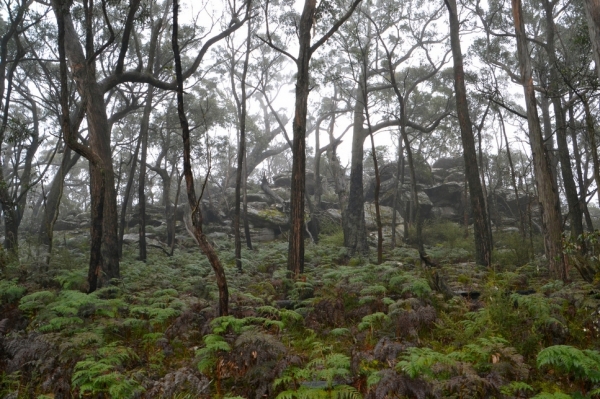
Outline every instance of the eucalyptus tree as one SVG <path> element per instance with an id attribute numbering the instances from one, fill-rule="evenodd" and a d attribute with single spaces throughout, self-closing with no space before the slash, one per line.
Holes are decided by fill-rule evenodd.
<path id="1" fill-rule="evenodd" d="M 29 136 L 29 127 L 15 111 L 11 103 L 17 70 L 20 64 L 27 53 L 27 49 L 24 45 L 23 35 L 33 22 L 29 10 L 31 2 L 23 0 L 5 2 L 8 21 L 2 21 L 0 33 L 0 106 L 0 146 L 5 145 L 7 140 L 15 142 L 20 140 L 20 136 L 25 137 Z M 7 163 L 7 156 L 11 151 L 4 151 L 4 159 L 0 159 L 0 201 L 5 229 L 5 238 L 4 245 L 6 249 L 14 255 L 18 254 L 18 228 L 20 221 L 19 200 L 16 204 L 13 197 L 9 191 L 10 175 Z M 32 141 L 33 151 L 37 148 L 36 137 L 38 126 L 37 108 L 33 107 L 31 111 L 35 126 L 33 132 Z"/>
<path id="2" fill-rule="evenodd" d="M 265 42 L 271 47 L 293 60 L 297 67 L 295 113 L 293 121 L 293 155 L 292 178 L 290 210 L 291 218 L 291 228 L 289 244 L 288 270 L 296 276 L 304 272 L 304 215 L 306 160 L 306 141 L 308 98 L 310 87 L 310 61 L 313 55 L 340 27 L 352 14 L 361 0 L 354 0 L 350 5 L 346 5 L 341 9 L 322 7 L 317 15 L 317 0 L 305 0 L 302 12 L 299 19 L 294 16 L 299 49 L 298 56 L 294 57 L 286 50 L 276 46 L 272 40 L 269 28 L 268 0 L 265 7 L 267 26 Z M 324 34 L 316 41 L 311 41 L 311 31 L 313 30 L 323 30 Z M 324 26 L 321 21 L 327 22 Z"/>
<path id="3" fill-rule="evenodd" d="M 531 63 L 526 34 L 521 0 L 512 0 L 512 9 L 517 47 L 517 53 L 526 106 L 531 148 L 533 156 L 536 184 L 540 201 L 545 249 L 550 271 L 558 278 L 564 280 L 568 279 L 564 256 L 562 249 L 562 231 L 560 210 L 558 206 L 558 194 L 553 183 L 550 161 L 544 146 L 542 133 L 537 108 Z"/>
<path id="4" fill-rule="evenodd" d="M 104 94 L 119 85 L 129 82 L 150 84 L 160 89 L 174 90 L 177 86 L 175 81 L 163 81 L 148 70 L 148 60 L 141 56 L 139 50 L 130 55 L 129 47 L 130 41 L 137 45 L 136 23 L 143 23 L 145 18 L 140 18 L 147 10 L 145 6 L 140 8 L 141 0 L 131 0 L 127 7 L 102 1 L 98 6 L 86 0 L 81 6 L 64 0 L 53 0 L 51 4 L 59 26 L 63 48 L 84 109 L 89 130 L 89 145 L 82 144 L 64 122 L 63 126 L 66 143 L 74 150 L 86 158 L 90 164 L 90 180 L 92 212 L 90 261 L 88 277 L 90 292 L 120 276 L 117 243 L 117 214 L 115 180 L 110 143 L 110 131 L 104 98 Z M 192 63 L 182 74 L 183 79 L 189 78 L 198 68 L 204 56 L 212 45 L 242 26 L 243 22 L 237 19 L 226 28 L 213 35 L 214 24 L 201 39 L 203 43 Z M 79 32 L 73 18 L 74 12 L 82 15 L 83 37 Z M 109 61 L 110 65 L 103 67 L 104 77 L 97 72 L 97 64 L 99 57 Z M 97 29 L 105 26 L 108 31 L 108 37 L 100 35 Z M 64 118 L 68 117 L 68 104 L 64 103 L 62 112 Z M 185 43 L 189 46 L 198 44 L 194 39 Z M 62 87 L 68 83 L 62 79 Z M 103 22 L 95 21 L 96 16 Z M 119 34 L 120 43 L 116 42 Z M 98 38 L 104 42 L 97 43 Z"/>
<path id="5" fill-rule="evenodd" d="M 400 117 L 405 99 L 401 93 L 393 88 L 398 86 L 391 81 L 390 74 L 404 63 L 410 65 L 420 52 L 428 66 L 407 68 L 406 89 L 408 94 L 415 91 L 415 87 L 435 75 L 446 61 L 444 56 L 440 63 L 428 57 L 427 46 L 434 46 L 444 41 L 444 35 L 436 34 L 435 21 L 440 18 L 440 7 L 430 10 L 414 10 L 410 4 L 400 5 L 393 2 L 382 2 L 375 6 L 371 6 L 370 14 L 363 13 L 361 18 L 353 19 L 347 27 L 345 35 L 338 40 L 347 67 L 350 85 L 354 91 L 351 95 L 354 102 L 352 152 L 349 195 L 344 224 L 344 242 L 350 254 L 366 254 L 368 250 L 364 217 L 363 167 L 364 141 L 372 133 L 404 124 L 414 130 L 423 133 L 431 133 L 449 113 L 445 108 L 435 116 L 428 115 L 420 121 Z M 364 110 L 364 93 L 378 93 L 378 96 L 393 96 L 398 102 L 392 100 L 387 103 L 393 105 L 394 109 L 377 111 L 379 120 L 370 127 L 365 127 Z M 414 71 L 424 70 L 424 80 L 415 79 L 415 85 L 411 88 Z M 372 30 L 369 38 L 361 33 L 368 31 L 363 24 L 373 24 L 376 28 Z M 375 51 L 378 38 L 387 42 L 382 51 Z M 365 79 L 359 80 L 365 73 L 370 77 L 377 77 L 368 85 L 364 85 Z M 363 42 L 362 51 L 355 45 L 359 40 Z M 370 57 L 367 62 L 360 60 L 366 56 Z M 401 112 L 396 113 L 396 105 Z M 364 72 L 360 67 L 367 68 Z"/>
<path id="6" fill-rule="evenodd" d="M 470 115 L 465 82 L 462 51 L 461 52 L 459 11 L 455 0 L 444 0 L 449 14 L 451 45 L 454 63 L 455 94 L 458 120 L 460 125 L 466 178 L 468 184 L 474 221 L 474 227 L 476 262 L 481 265 L 490 266 L 491 262 L 492 242 L 491 234 L 488 224 L 488 218 L 479 170 L 472 126 Z"/>

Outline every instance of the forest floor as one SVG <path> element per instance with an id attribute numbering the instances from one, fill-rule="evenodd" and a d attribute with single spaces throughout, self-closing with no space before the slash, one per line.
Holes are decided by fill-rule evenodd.
<path id="1" fill-rule="evenodd" d="M 436 272 L 457 295 L 447 296 L 434 290 L 433 270 L 423 267 L 416 251 L 407 245 L 385 250 L 385 262 L 377 266 L 371 258 L 347 258 L 340 232 L 322 238 L 318 245 L 307 243 L 305 273 L 294 281 L 286 273 L 287 242 L 281 241 L 257 245 L 256 250 L 243 252 L 243 273 L 236 270 L 231 242 L 218 242 L 230 289 L 230 316 L 216 317 L 216 286 L 210 265 L 197 248 L 178 249 L 171 258 L 153 249 L 146 264 L 135 259 L 136 247 L 127 248 L 121 265 L 122 279 L 115 285 L 85 295 L 87 267 L 84 252 L 58 248 L 49 269 L 30 261 L 10 262 L 3 268 L 0 289 L 0 397 L 9 398 L 363 398 L 594 398 L 600 391 L 599 289 L 572 273 L 572 283 L 550 280 L 540 255 L 532 256 L 529 244 L 514 233 L 497 234 L 494 268 L 483 268 L 472 263 L 472 241 L 463 238 L 458 226 L 446 223 L 427 227 L 428 253 L 440 266 Z"/>

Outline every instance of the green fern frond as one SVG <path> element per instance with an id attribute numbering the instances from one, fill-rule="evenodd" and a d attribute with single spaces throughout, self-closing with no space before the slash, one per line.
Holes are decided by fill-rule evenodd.
<path id="1" fill-rule="evenodd" d="M 57 317 L 50 319 L 48 324 L 41 326 L 38 330 L 41 332 L 46 332 L 59 331 L 63 330 L 67 327 L 71 327 L 75 325 L 79 325 L 83 324 L 83 320 L 78 317 Z"/>
<path id="2" fill-rule="evenodd" d="M 410 378 L 415 378 L 421 375 L 434 376 L 433 365 L 440 364 L 448 366 L 454 366 L 457 362 L 447 355 L 434 351 L 428 348 L 418 348 L 414 347 L 407 349 L 408 353 L 402 357 L 403 359 L 396 366 L 397 369 L 407 374 Z"/>
<path id="3" fill-rule="evenodd" d="M 56 299 L 56 294 L 50 291 L 40 291 L 27 295 L 21 298 L 19 305 L 19 309 L 24 312 L 30 314 L 41 309 L 45 307 Z"/>
<path id="4" fill-rule="evenodd" d="M 537 364 L 538 368 L 548 366 L 567 374 L 571 374 L 576 378 L 589 381 L 595 384 L 600 382 L 600 353 L 592 350 L 581 350 L 568 345 L 556 345 L 544 349 L 540 351 L 537 357 Z"/>
<path id="5" fill-rule="evenodd" d="M 511 396 L 513 397 L 520 393 L 533 392 L 533 387 L 526 383 L 521 381 L 512 381 L 507 385 L 503 386 L 500 390 L 503 395 Z"/>
<path id="6" fill-rule="evenodd" d="M 358 327 L 360 331 L 367 329 L 371 329 L 381 325 L 385 322 L 389 322 L 390 320 L 389 316 L 382 312 L 377 312 L 363 317 L 361 322 Z"/>
<path id="7" fill-rule="evenodd" d="M 333 329 L 328 333 L 334 336 L 341 336 L 350 334 L 350 330 L 347 328 L 337 328 Z"/>

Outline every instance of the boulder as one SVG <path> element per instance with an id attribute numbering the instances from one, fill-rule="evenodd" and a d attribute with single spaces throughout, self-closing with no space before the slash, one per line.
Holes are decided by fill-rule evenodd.
<path id="1" fill-rule="evenodd" d="M 375 204 L 371 203 L 364 203 L 365 221 L 366 229 L 370 230 L 377 229 L 376 216 L 376 209 Z M 380 206 L 380 213 L 381 221 L 383 226 L 392 226 L 393 209 L 390 207 L 384 206 Z M 396 224 L 402 224 L 403 220 L 399 212 L 396 210 Z"/>
<path id="2" fill-rule="evenodd" d="M 275 240 L 277 235 L 276 235 L 274 230 L 270 228 L 254 228 L 250 230 L 250 235 L 253 242 L 264 242 L 271 241 Z"/>
<path id="3" fill-rule="evenodd" d="M 455 208 L 446 206 L 444 207 L 432 207 L 431 212 L 431 217 L 433 218 L 449 220 L 455 221 L 459 221 L 462 215 L 459 214 Z"/>
<path id="4" fill-rule="evenodd" d="M 248 212 L 247 214 L 249 223 L 258 228 L 269 228 L 277 230 L 281 229 L 286 230 L 289 228 L 289 217 L 274 207 L 264 206 L 267 204 L 261 203 L 248 203 Z"/>
<path id="5" fill-rule="evenodd" d="M 432 168 L 435 169 L 451 169 L 453 168 L 464 167 L 464 161 L 463 157 L 443 157 L 445 158 L 440 158 L 433 163 Z"/>
<path id="6" fill-rule="evenodd" d="M 434 207 L 452 207 L 459 209 L 462 205 L 464 193 L 464 185 L 454 182 L 450 182 L 427 188 L 423 190 L 428 196 Z"/>

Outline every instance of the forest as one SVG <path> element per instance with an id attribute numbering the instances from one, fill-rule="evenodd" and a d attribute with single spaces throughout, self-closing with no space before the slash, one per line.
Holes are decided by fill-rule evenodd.
<path id="1" fill-rule="evenodd" d="M 0 398 L 91 398 L 341 398 L 477 398 L 600 399 L 600 134 L 600 2 L 596 0 L 226 0 L 0 0 Z"/>

